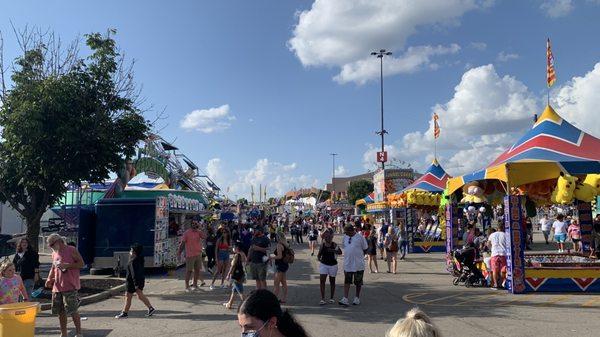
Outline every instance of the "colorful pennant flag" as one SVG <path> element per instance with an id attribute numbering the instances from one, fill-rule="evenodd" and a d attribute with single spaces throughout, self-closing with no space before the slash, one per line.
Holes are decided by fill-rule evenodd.
<path id="1" fill-rule="evenodd" d="M 439 117 L 438 116 L 435 112 L 433 115 L 434 129 L 434 137 L 435 139 L 439 138 L 440 134 L 440 128 L 438 122 Z"/>
<path id="2" fill-rule="evenodd" d="M 550 39 L 548 37 L 547 42 L 547 86 L 550 87 L 553 85 L 556 80 L 556 78 L 554 66 L 554 58 L 551 49 Z"/>

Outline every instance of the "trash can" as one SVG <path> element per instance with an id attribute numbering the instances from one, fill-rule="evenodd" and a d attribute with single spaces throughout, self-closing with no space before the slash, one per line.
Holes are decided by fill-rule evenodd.
<path id="1" fill-rule="evenodd" d="M 35 302 L 22 302 L 20 303 L 15 303 L 0 305 L 0 337 L 34 337 L 35 321 L 39 308 L 39 303 Z"/>

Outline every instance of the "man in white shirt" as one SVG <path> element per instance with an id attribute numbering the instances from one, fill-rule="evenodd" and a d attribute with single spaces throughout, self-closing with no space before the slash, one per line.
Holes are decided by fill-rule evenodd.
<path id="1" fill-rule="evenodd" d="M 497 289 L 504 284 L 506 275 L 507 257 L 510 247 L 508 237 L 504 230 L 504 224 L 498 224 L 496 232 L 490 234 L 488 241 L 488 245 L 491 249 L 491 261 L 490 261 L 492 272 L 492 289 Z"/>
<path id="2" fill-rule="evenodd" d="M 544 236 L 544 237 L 546 244 L 549 244 L 548 238 L 549 238 L 551 227 L 551 223 L 548 218 L 548 216 L 547 214 L 543 214 L 545 215 L 539 220 L 540 228 Z"/>
<path id="3" fill-rule="evenodd" d="M 366 239 L 356 231 L 352 224 L 348 224 L 344 228 L 345 233 L 342 244 L 344 260 L 344 297 L 338 301 L 338 304 L 346 306 L 350 305 L 348 299 L 350 287 L 353 282 L 356 287 L 356 295 L 353 301 L 353 305 L 357 305 L 360 304 L 360 293 L 363 282 L 363 278 L 365 266 L 364 257 L 364 253 L 368 246 Z"/>
<path id="4" fill-rule="evenodd" d="M 556 220 L 552 225 L 552 229 L 554 233 L 554 238 L 557 243 L 558 247 L 558 252 L 560 253 L 564 252 L 564 244 L 566 240 L 567 236 L 567 225 L 562 214 L 558 214 Z"/>

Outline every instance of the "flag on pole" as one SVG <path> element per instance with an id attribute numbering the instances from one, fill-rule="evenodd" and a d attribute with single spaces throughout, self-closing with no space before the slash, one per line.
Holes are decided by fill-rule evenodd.
<path id="1" fill-rule="evenodd" d="M 433 115 L 434 131 L 434 137 L 435 139 L 439 138 L 440 134 L 440 128 L 438 122 L 439 117 L 438 116 L 435 112 Z"/>
<path id="2" fill-rule="evenodd" d="M 556 78 L 554 66 L 554 58 L 551 49 L 551 45 L 549 37 L 547 40 L 547 86 L 550 87 L 553 85 L 556 80 Z"/>

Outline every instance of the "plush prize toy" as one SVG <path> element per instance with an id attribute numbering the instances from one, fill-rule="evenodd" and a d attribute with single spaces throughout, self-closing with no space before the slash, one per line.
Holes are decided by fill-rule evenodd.
<path id="1" fill-rule="evenodd" d="M 600 175 L 596 174 L 588 174 L 585 179 L 582 183 L 577 183 L 575 189 L 574 193 L 574 197 L 578 200 L 586 202 L 591 202 L 599 194 L 600 190 Z"/>
<path id="2" fill-rule="evenodd" d="M 575 189 L 578 178 L 561 172 L 558 178 L 556 186 L 551 196 L 551 202 L 558 204 L 568 204 L 572 202 Z"/>
<path id="3" fill-rule="evenodd" d="M 484 195 L 484 190 L 479 186 L 477 182 L 471 184 L 464 187 L 463 190 L 466 188 L 465 195 L 461 201 L 463 203 L 481 203 L 486 202 L 486 199 Z"/>

